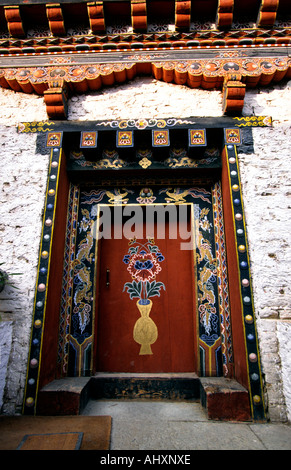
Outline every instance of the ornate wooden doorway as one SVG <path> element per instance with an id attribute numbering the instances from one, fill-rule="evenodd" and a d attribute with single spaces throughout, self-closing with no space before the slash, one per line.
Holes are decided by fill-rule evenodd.
<path id="1" fill-rule="evenodd" d="M 24 404 L 25 413 L 34 414 L 39 390 L 50 382 L 61 377 L 93 377 L 100 364 L 97 354 L 98 338 L 99 290 L 103 288 L 99 282 L 100 266 L 108 262 L 101 260 L 102 251 L 92 234 L 92 226 L 97 221 L 98 206 L 163 204 L 172 206 L 188 204 L 193 208 L 195 233 L 193 290 L 195 303 L 192 317 L 197 319 L 197 329 L 193 319 L 194 369 L 199 376 L 233 378 L 249 390 L 253 415 L 264 416 L 261 376 L 250 277 L 250 270 L 236 144 L 241 143 L 239 126 L 248 126 L 250 122 L 248 117 L 237 122 L 234 118 L 214 119 L 217 128 L 213 128 L 213 119 L 182 120 L 127 122 L 128 134 L 136 136 L 136 147 L 105 152 L 108 144 L 115 142 L 126 122 L 98 122 L 93 125 L 101 130 L 97 152 L 92 148 L 89 153 L 80 152 L 80 134 L 96 134 L 88 123 L 89 128 L 73 123 L 51 123 L 52 128 L 46 137 L 46 147 L 52 147 L 38 274 Z M 188 131 L 196 140 L 196 129 L 204 126 L 207 121 L 207 142 L 201 143 L 201 129 L 198 133 L 197 148 L 187 150 L 173 145 L 164 146 L 161 131 L 157 136 L 163 146 L 157 150 L 155 140 L 149 141 L 162 126 L 172 128 L 164 130 L 164 136 L 186 144 Z M 133 328 L 130 339 L 140 355 L 140 347 L 151 346 L 154 358 L 159 336 L 152 344 L 140 344 L 134 339 Z M 158 302 L 167 301 L 162 296 L 166 292 L 161 287 L 161 297 L 155 295 L 150 315 L 155 323 L 155 308 Z M 39 132 L 43 123 L 27 123 L 20 132 Z M 252 126 L 269 125 L 267 119 L 251 117 Z M 158 236 L 154 242 L 169 260 L 169 247 L 161 245 Z M 127 287 L 122 294 L 136 308 L 135 313 L 139 315 L 136 303 L 137 298 L 130 299 Z M 156 326 L 159 334 L 164 330 L 168 332 L 170 320 L 167 327 Z M 121 247 L 117 255 L 125 257 L 125 247 Z M 128 267 L 118 258 L 126 273 Z M 124 279 L 121 286 L 134 281 Z M 156 280 L 166 285 L 169 279 Z M 223 141 L 225 145 L 222 150 L 218 143 Z M 141 145 L 142 136 L 148 145 Z M 181 261 L 177 255 L 175 261 Z"/>
<path id="2" fill-rule="evenodd" d="M 185 242 L 181 237 L 175 220 L 161 221 L 164 227 L 158 227 L 155 221 L 154 233 L 147 233 L 146 220 L 140 222 L 139 227 L 136 223 L 134 231 L 142 237 L 129 239 L 122 233 L 121 239 L 101 239 L 99 252 L 100 264 L 97 315 L 97 353 L 96 370 L 110 372 L 192 372 L 197 370 L 196 314 L 195 316 L 193 249 L 182 249 Z M 187 224 L 187 232 L 191 234 L 190 209 Z M 167 206 L 158 206 L 163 211 Z M 175 239 L 169 237 L 178 234 Z M 147 209 L 143 208 L 144 217 Z M 172 207 L 176 212 L 176 207 Z"/>

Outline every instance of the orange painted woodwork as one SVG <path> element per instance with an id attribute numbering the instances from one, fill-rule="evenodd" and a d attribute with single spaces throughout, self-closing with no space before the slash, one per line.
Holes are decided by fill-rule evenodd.
<path id="1" fill-rule="evenodd" d="M 244 104 L 244 100 L 227 100 L 226 99 L 224 112 L 227 114 L 241 114 Z"/>
<path id="2" fill-rule="evenodd" d="M 274 72 L 267 74 L 263 73 L 260 78 L 260 85 L 265 86 L 269 85 L 273 79 L 275 72 Z"/>
<path id="3" fill-rule="evenodd" d="M 62 87 L 54 88 L 52 87 L 45 91 L 44 92 L 44 101 L 46 105 L 47 115 L 48 113 L 49 118 L 60 119 L 67 117 L 67 92 L 66 85 Z"/>
<path id="4" fill-rule="evenodd" d="M 217 12 L 217 21 L 216 23 L 218 28 L 231 27 L 233 19 L 234 0 L 219 0 Z"/>
<path id="5" fill-rule="evenodd" d="M 226 79 L 223 86 L 223 104 L 224 112 L 230 114 L 240 114 L 243 108 L 246 89 L 246 85 L 242 83 L 238 80 L 228 80 Z"/>
<path id="6" fill-rule="evenodd" d="M 47 4 L 46 7 L 46 11 L 50 29 L 53 35 L 57 35 L 66 34 L 66 32 L 63 17 L 62 9 L 60 5 L 58 4 Z"/>
<path id="7" fill-rule="evenodd" d="M 56 199 L 55 225 L 53 235 L 52 244 L 51 259 L 55 261 L 50 264 L 48 287 L 46 304 L 46 308 L 40 369 L 40 376 L 39 389 L 56 378 L 57 350 L 59 337 L 58 332 L 59 318 L 62 290 L 63 266 L 63 261 L 65 245 L 65 238 L 69 184 L 66 168 L 66 161 L 64 153 L 61 158 L 60 169 L 60 179 L 61 183 L 59 186 Z"/>
<path id="8" fill-rule="evenodd" d="M 105 31 L 105 25 L 104 18 L 90 18 L 90 26 L 93 33 L 97 32 L 101 32 Z"/>
<path id="9" fill-rule="evenodd" d="M 170 83 L 173 81 L 174 77 L 174 69 L 171 68 L 171 69 L 164 68 L 163 71 L 163 81 Z"/>
<path id="10" fill-rule="evenodd" d="M 147 29 L 147 8 L 146 1 L 144 0 L 131 0 L 131 12 L 132 26 L 134 31 L 142 31 Z"/>
<path id="11" fill-rule="evenodd" d="M 107 74 L 102 74 L 101 77 L 103 85 L 110 86 L 114 84 L 115 82 L 115 78 L 113 70 L 111 73 Z"/>
<path id="12" fill-rule="evenodd" d="M 186 83 L 187 83 L 188 74 L 187 70 L 186 72 L 183 72 L 177 71 L 175 68 L 174 73 L 174 80 L 176 84 L 183 85 Z"/>
<path id="13" fill-rule="evenodd" d="M 177 29 L 182 28 L 182 29 L 186 28 L 190 29 L 191 13 L 191 1 L 180 0 L 176 0 L 175 5 L 175 25 Z"/>
<path id="14" fill-rule="evenodd" d="M 23 37 L 25 36 L 25 32 L 23 26 L 21 17 L 20 12 L 20 7 L 18 6 L 5 6 L 4 9 L 5 13 L 5 17 L 7 22 L 8 29 L 11 36 L 16 37 Z"/>
<path id="15" fill-rule="evenodd" d="M 227 11 L 232 12 L 234 7 L 234 0 L 219 0 L 218 11 Z"/>
<path id="16" fill-rule="evenodd" d="M 279 4 L 279 0 L 262 0 L 261 9 L 261 11 L 277 11 Z"/>
<path id="17" fill-rule="evenodd" d="M 111 372 L 192 372 L 197 370 L 195 305 L 193 295 L 193 251 L 180 250 L 180 239 L 155 239 L 155 243 L 165 259 L 160 264 L 162 270 L 156 274 L 156 282 L 164 282 L 165 290 L 161 288 L 160 295 L 151 297 L 152 305 L 148 316 L 157 327 L 157 339 L 152 338 L 151 353 L 141 354 L 142 346 L 133 338 L 138 328 L 137 321 L 142 317 L 137 305 L 138 298 L 131 299 L 124 284 L 132 281 L 128 266 L 123 260 L 129 249 L 129 240 L 123 237 L 123 239 L 101 240 L 98 250 L 100 258 L 98 300 L 97 315 L 97 353 L 96 370 Z M 143 243 L 147 242 L 147 238 L 136 241 Z"/>
<path id="18" fill-rule="evenodd" d="M 259 16 L 258 27 L 268 26 L 272 26 L 274 23 L 275 22 L 277 13 L 275 12 L 260 12 Z"/>
<path id="19" fill-rule="evenodd" d="M 278 4 L 279 6 L 279 0 L 262 0 L 262 1 L 258 17 L 257 26 L 259 27 L 268 26 L 272 26 L 275 22 L 277 14 Z"/>
<path id="20" fill-rule="evenodd" d="M 103 1 L 101 2 L 92 2 L 87 4 L 87 7 L 90 25 L 92 32 L 96 32 L 105 31 L 105 23 L 104 14 Z"/>
<path id="21" fill-rule="evenodd" d="M 233 18 L 233 14 L 231 13 L 219 13 L 218 16 L 218 21 L 217 23 L 218 27 L 230 27 L 232 23 Z"/>
<path id="22" fill-rule="evenodd" d="M 236 248 L 235 225 L 233 218 L 231 195 L 232 190 L 229 184 L 229 178 L 226 149 L 222 153 L 222 185 L 223 207 L 224 218 L 225 238 L 227 254 L 227 263 L 229 290 L 229 296 L 231 316 L 231 322 L 232 338 L 234 361 L 234 376 L 236 380 L 248 389 L 249 388 L 248 377 L 248 372 L 246 359 L 247 355 L 243 327 L 243 315 L 241 302 L 240 285 L 240 279 L 238 261 Z"/>

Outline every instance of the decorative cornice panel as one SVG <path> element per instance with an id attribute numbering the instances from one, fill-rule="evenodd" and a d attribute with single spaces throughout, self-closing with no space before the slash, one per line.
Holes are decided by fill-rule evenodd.
<path id="1" fill-rule="evenodd" d="M 216 77 L 222 84 L 225 77 L 231 74 L 241 74 L 243 83 L 250 87 L 266 84 L 272 81 L 278 82 L 285 77 L 289 79 L 291 71 L 291 58 L 286 57 L 278 58 L 258 58 L 217 57 L 213 59 L 205 59 L 161 61 L 157 60 L 150 54 L 142 56 L 136 54 L 131 61 L 126 62 L 102 63 L 89 63 L 83 64 L 65 61 L 58 64 L 28 67 L 9 67 L 0 69 L 0 82 L 1 86 L 14 89 L 13 84 L 18 84 L 18 91 L 33 92 L 33 88 L 37 93 L 53 79 L 61 79 L 70 84 L 73 89 L 85 81 L 89 90 L 99 89 L 102 85 L 112 84 L 125 81 L 132 78 L 147 69 L 149 73 L 158 79 L 179 84 L 186 84 L 192 87 L 198 87 Z"/>
<path id="2" fill-rule="evenodd" d="M 50 104 L 48 111 L 49 117 L 56 119 L 66 117 L 66 101 L 69 93 L 83 93 L 97 90 L 104 86 L 112 85 L 130 80 L 136 76 L 145 74 L 154 76 L 158 80 L 196 88 L 200 87 L 204 89 L 223 88 L 224 96 L 224 111 L 238 114 L 242 112 L 245 89 L 268 84 L 272 82 L 278 82 L 284 78 L 291 78 L 291 59 L 287 57 L 276 58 L 242 57 L 228 56 L 205 59 L 162 61 L 155 60 L 155 56 L 150 54 L 141 56 L 137 54 L 132 56 L 130 62 L 98 63 L 75 64 L 73 60 L 61 62 L 57 65 L 49 65 L 30 67 L 14 67 L 0 69 L 0 86 L 27 93 L 45 94 L 45 102 Z M 53 109 L 55 100 L 62 101 L 63 110 L 60 114 L 58 109 L 54 114 Z"/>

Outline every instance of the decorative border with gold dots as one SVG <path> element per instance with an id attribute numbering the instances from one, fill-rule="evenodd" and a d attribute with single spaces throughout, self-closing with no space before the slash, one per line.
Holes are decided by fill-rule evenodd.
<path id="1" fill-rule="evenodd" d="M 241 303 L 243 315 L 242 320 L 247 357 L 248 379 L 249 383 L 250 403 L 252 415 L 255 420 L 265 420 L 265 410 L 259 351 L 255 320 L 255 313 L 254 309 L 250 267 L 246 229 L 241 186 L 236 145 L 232 144 L 225 144 L 226 152 L 232 205 L 233 217 L 235 229 L 236 248 L 239 270 L 240 289 Z"/>
<path id="2" fill-rule="evenodd" d="M 30 348 L 28 360 L 26 382 L 23 405 L 23 414 L 32 415 L 36 413 L 36 405 L 38 390 L 41 359 L 41 353 L 43 334 L 43 327 L 45 319 L 47 292 L 52 244 L 53 235 L 57 193 L 59 181 L 59 174 L 62 151 L 60 147 L 55 147 L 51 149 L 49 170 L 47 184 L 44 214 L 43 219 L 42 236 L 39 255 L 37 284 L 35 292 L 33 317 L 30 342 Z"/>

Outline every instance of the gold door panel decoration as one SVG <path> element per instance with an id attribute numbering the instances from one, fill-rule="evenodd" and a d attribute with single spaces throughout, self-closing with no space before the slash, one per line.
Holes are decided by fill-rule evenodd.
<path id="1" fill-rule="evenodd" d="M 133 337 L 136 342 L 141 345 L 139 355 L 149 355 L 153 354 L 152 352 L 151 345 L 157 341 L 158 335 L 158 330 L 156 325 L 153 320 L 149 317 L 152 306 L 152 302 L 150 299 L 148 304 L 144 305 L 140 304 L 140 300 L 138 300 L 136 304 L 141 316 L 136 322 L 133 331 Z"/>

